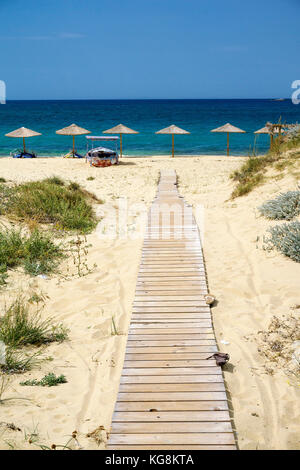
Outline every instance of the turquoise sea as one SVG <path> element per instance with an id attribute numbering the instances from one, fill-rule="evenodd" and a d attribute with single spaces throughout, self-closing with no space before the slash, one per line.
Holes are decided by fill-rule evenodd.
<path id="1" fill-rule="evenodd" d="M 72 138 L 55 134 L 56 130 L 74 123 L 91 131 L 93 135 L 101 135 L 103 131 L 121 123 L 140 132 L 136 135 L 123 136 L 124 155 L 140 155 L 169 154 L 171 146 L 171 136 L 155 135 L 156 131 L 173 124 L 188 130 L 192 134 L 185 136 L 175 136 L 175 149 L 177 154 L 193 155 L 198 154 L 226 154 L 226 134 L 209 133 L 211 129 L 218 127 L 228 122 L 247 131 L 247 134 L 231 134 L 230 139 L 231 155 L 247 155 L 255 144 L 258 153 L 265 153 L 269 146 L 269 135 L 259 135 L 255 141 L 254 131 L 264 126 L 269 121 L 275 122 L 279 119 L 288 123 L 300 122 L 300 105 L 294 105 L 289 98 L 284 101 L 274 101 L 270 99 L 262 100 L 89 100 L 59 101 L 9 101 L 4 105 L 0 105 L 0 156 L 8 156 L 11 150 L 21 147 L 21 140 L 4 137 L 5 134 L 22 126 L 38 131 L 43 136 L 27 139 L 27 148 L 36 150 L 39 156 L 60 156 L 72 147 Z M 76 137 L 76 149 L 83 154 L 86 149 L 86 140 L 84 136 Z"/>

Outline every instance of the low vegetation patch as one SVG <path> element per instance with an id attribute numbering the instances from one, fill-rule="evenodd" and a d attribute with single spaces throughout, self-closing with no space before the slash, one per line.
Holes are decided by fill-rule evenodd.
<path id="1" fill-rule="evenodd" d="M 258 208 L 259 212 L 264 216 L 269 219 L 278 220 L 291 220 L 300 214 L 300 191 L 290 191 L 281 194 L 275 199 L 268 201 Z"/>
<path id="2" fill-rule="evenodd" d="M 46 386 L 50 387 L 59 385 L 60 384 L 67 383 L 67 378 L 63 375 L 57 376 L 53 373 L 46 374 L 40 381 L 36 380 L 28 380 L 20 383 L 21 386 L 41 386 L 45 387 Z"/>
<path id="3" fill-rule="evenodd" d="M 39 365 L 42 360 L 40 351 L 31 352 L 27 352 L 21 351 L 11 347 L 7 347 L 5 357 L 5 363 L 0 365 L 0 368 L 2 372 L 10 374 L 15 373 L 23 373 L 29 371 L 33 368 Z"/>
<path id="4" fill-rule="evenodd" d="M 269 250 L 276 249 L 284 255 L 288 257 L 297 262 L 300 262 L 300 222 L 296 221 L 286 224 L 278 225 L 269 229 L 270 237 L 266 240 L 265 249 Z"/>
<path id="5" fill-rule="evenodd" d="M 53 318 L 42 319 L 41 314 L 41 309 L 34 310 L 33 305 L 28 302 L 21 296 L 14 300 L 6 310 L 3 316 L 0 317 L 0 340 L 6 345 L 14 348 L 26 345 L 39 345 L 57 341 L 64 341 L 67 337 L 67 329 L 61 324 L 55 324 Z"/>
<path id="6" fill-rule="evenodd" d="M 265 370 L 272 375 L 279 370 L 283 370 L 290 375 L 300 378 L 300 350 L 299 346 L 300 336 L 300 319 L 299 315 L 292 313 L 281 318 L 274 316 L 271 321 L 267 329 L 263 331 L 259 331 L 255 338 L 258 345 L 258 351 L 263 357 L 265 361 Z"/>
<path id="7" fill-rule="evenodd" d="M 18 220 L 32 223 L 32 221 L 43 224 L 52 224 L 58 229 L 69 231 L 76 231 L 80 233 L 87 233 L 92 231 L 96 227 L 97 221 L 92 206 L 93 202 L 101 202 L 93 195 L 80 187 L 78 183 L 73 182 L 67 183 L 57 177 L 53 177 L 40 181 L 24 183 L 10 187 L 4 185 L 0 185 L 0 195 L 1 199 L 0 208 L 0 214 L 7 215 L 18 219 Z"/>
<path id="8" fill-rule="evenodd" d="M 257 157 L 249 157 L 246 162 L 244 162 L 239 170 L 234 171 L 231 175 L 231 179 L 237 183 L 231 197 L 233 198 L 239 197 L 249 193 L 256 187 L 262 184 L 266 179 L 265 174 L 268 169 L 274 167 L 277 171 L 281 171 L 289 166 L 293 166 L 298 162 L 300 162 L 300 154 L 299 150 L 300 144 L 300 126 L 295 126 L 291 131 L 286 134 L 275 139 L 272 149 L 265 155 Z M 292 151 L 293 149 L 299 149 L 294 151 Z"/>
<path id="9" fill-rule="evenodd" d="M 27 273 L 34 275 L 49 273 L 55 271 L 59 261 L 64 255 L 62 248 L 53 242 L 51 236 L 36 229 L 30 234 L 25 234 L 20 230 L 4 228 L 0 233 L 0 283 L 5 283 L 6 279 L 6 273 L 8 269 L 22 266 Z"/>

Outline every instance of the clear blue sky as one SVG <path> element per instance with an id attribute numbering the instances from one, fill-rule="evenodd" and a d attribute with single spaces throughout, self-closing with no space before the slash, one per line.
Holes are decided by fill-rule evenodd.
<path id="1" fill-rule="evenodd" d="M 7 82 L 7 99 L 67 99 L 204 98 L 246 98 L 289 97 L 291 93 L 291 82 L 300 78 L 299 58 L 300 54 L 300 0 L 213 0 L 0 0 L 0 41 L 1 47 L 0 79 Z"/>

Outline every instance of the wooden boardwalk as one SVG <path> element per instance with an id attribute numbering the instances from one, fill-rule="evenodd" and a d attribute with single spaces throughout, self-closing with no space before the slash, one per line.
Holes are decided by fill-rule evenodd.
<path id="1" fill-rule="evenodd" d="M 157 195 L 151 207 L 144 243 L 123 370 L 107 448 L 112 450 L 152 449 L 189 449 L 232 450 L 236 448 L 229 413 L 222 372 L 213 360 L 206 360 L 217 348 L 212 325 L 210 308 L 205 303 L 204 296 L 207 292 L 207 283 L 198 228 L 192 214 L 192 210 L 178 193 L 175 170 L 161 172 Z"/>

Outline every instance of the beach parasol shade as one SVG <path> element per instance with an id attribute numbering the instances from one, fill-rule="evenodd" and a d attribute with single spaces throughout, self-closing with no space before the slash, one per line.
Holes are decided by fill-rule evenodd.
<path id="1" fill-rule="evenodd" d="M 7 134 L 6 135 L 7 137 L 18 138 L 22 138 L 23 140 L 23 145 L 24 153 L 26 153 L 25 142 L 25 138 L 37 136 L 40 136 L 41 134 L 32 130 L 28 129 L 24 127 L 22 127 L 18 129 Z"/>
<path id="2" fill-rule="evenodd" d="M 156 132 L 156 134 L 167 134 L 172 135 L 172 156 L 174 159 L 174 135 L 184 135 L 189 134 L 191 133 L 174 125 L 172 125 L 168 127 Z"/>
<path id="3" fill-rule="evenodd" d="M 229 156 L 229 133 L 243 133 L 247 132 L 234 126 L 229 123 L 225 124 L 225 125 L 212 130 L 210 131 L 213 132 L 227 133 L 227 156 Z"/>
<path id="4" fill-rule="evenodd" d="M 57 131 L 56 130 L 56 134 L 62 135 L 73 136 L 73 156 L 75 153 L 75 136 L 88 134 L 91 132 L 87 130 L 76 125 L 77 124 L 73 124 L 69 126 L 64 128 Z"/>
<path id="5" fill-rule="evenodd" d="M 271 128 L 267 126 L 264 127 L 254 132 L 256 134 L 269 134 L 270 136 L 270 148 L 272 148 L 274 139 L 274 133 L 279 133 L 279 128 L 273 128 L 271 132 Z"/>
<path id="6" fill-rule="evenodd" d="M 120 136 L 120 157 L 122 157 L 122 152 L 123 148 L 122 141 L 122 135 L 125 134 L 136 134 L 140 133 L 136 131 L 127 127 L 122 124 L 120 124 L 116 126 L 103 132 L 103 133 L 110 134 L 119 134 Z"/>

